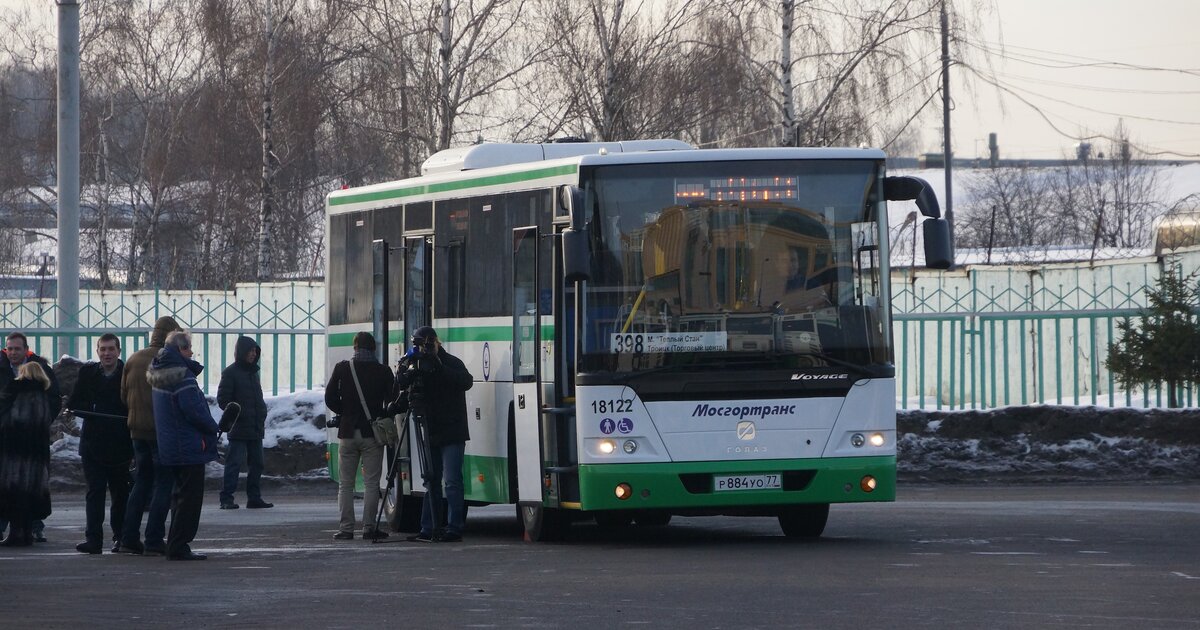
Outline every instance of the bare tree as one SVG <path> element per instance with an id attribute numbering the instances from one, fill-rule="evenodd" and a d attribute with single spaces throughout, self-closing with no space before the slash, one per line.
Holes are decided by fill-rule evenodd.
<path id="1" fill-rule="evenodd" d="M 545 0 L 540 6 L 548 40 L 555 42 L 548 64 L 560 88 L 553 93 L 565 106 L 551 109 L 562 118 L 546 120 L 546 128 L 572 130 L 575 134 L 605 141 L 680 135 L 700 122 L 703 99 L 694 97 L 704 82 L 696 73 L 699 64 L 689 56 L 688 29 L 701 14 L 684 3 L 658 2 L 659 13 L 653 15 L 644 2 L 627 3 L 623 0 L 588 0 L 584 2 Z"/>

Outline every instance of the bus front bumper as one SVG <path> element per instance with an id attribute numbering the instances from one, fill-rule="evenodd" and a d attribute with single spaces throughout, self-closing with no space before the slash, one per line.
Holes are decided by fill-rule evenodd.
<path id="1" fill-rule="evenodd" d="M 751 511 L 774 506 L 817 503 L 876 502 L 894 501 L 896 482 L 896 456 L 779 460 L 579 465 L 581 510 L 644 509 L 692 511 L 698 512 L 747 509 Z M 621 499 L 617 494 L 624 494 L 629 498 Z"/>

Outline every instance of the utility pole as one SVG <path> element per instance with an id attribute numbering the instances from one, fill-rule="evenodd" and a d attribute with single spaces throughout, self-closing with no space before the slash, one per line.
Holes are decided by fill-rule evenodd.
<path id="1" fill-rule="evenodd" d="M 269 281 L 273 278 L 271 240 L 274 230 L 275 219 L 274 178 L 277 164 L 273 148 L 272 132 L 274 81 L 274 69 L 275 27 L 273 19 L 273 5 L 275 0 L 266 0 L 264 15 L 265 57 L 262 81 L 262 166 L 258 260 L 257 278 L 261 282 Z"/>
<path id="2" fill-rule="evenodd" d="M 79 329 L 79 240 L 80 218 L 80 86 L 79 7 L 78 0 L 57 0 L 58 10 L 57 35 L 58 39 L 57 88 L 57 148 L 58 176 L 57 180 L 58 248 L 57 284 L 58 326 L 62 330 Z M 59 354 L 76 355 L 76 336 L 62 333 L 57 342 Z"/>
<path id="3" fill-rule="evenodd" d="M 940 19 L 941 25 L 943 113 L 944 137 L 943 143 L 945 178 L 945 210 L 944 215 L 949 228 L 951 248 L 951 261 L 953 264 L 954 240 L 954 227 L 952 193 L 952 157 L 950 111 L 949 52 L 949 40 L 948 17 L 946 10 L 946 0 L 941 0 L 941 10 Z"/>

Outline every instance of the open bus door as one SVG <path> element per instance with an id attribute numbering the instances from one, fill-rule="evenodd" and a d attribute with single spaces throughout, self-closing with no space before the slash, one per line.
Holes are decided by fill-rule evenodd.
<path id="1" fill-rule="evenodd" d="M 398 359 L 406 351 L 413 332 L 422 325 L 429 325 L 432 321 L 432 305 L 429 289 L 432 285 L 432 246 L 427 236 L 406 238 L 402 247 L 403 259 L 401 274 L 403 281 L 403 326 L 400 337 L 400 347 L 395 354 Z M 410 425 L 404 435 L 400 435 L 399 456 L 389 448 L 385 449 L 384 469 L 381 481 L 389 476 L 387 467 L 395 462 L 401 465 L 391 490 L 384 498 L 385 517 L 393 530 L 403 532 L 418 532 L 423 498 L 413 495 L 415 479 L 420 479 L 419 458 L 415 457 L 412 448 L 414 441 L 413 429 Z"/>
<path id="2" fill-rule="evenodd" d="M 536 227 L 516 228 L 513 233 L 513 344 L 512 348 L 513 392 L 513 430 L 515 434 L 515 456 L 517 468 L 517 514 L 525 530 L 525 539 L 532 541 L 550 540 L 558 537 L 567 521 L 559 506 L 559 472 L 556 468 L 558 453 L 556 423 L 552 411 L 544 408 L 541 366 L 542 290 L 549 288 L 539 286 L 539 231 Z"/>

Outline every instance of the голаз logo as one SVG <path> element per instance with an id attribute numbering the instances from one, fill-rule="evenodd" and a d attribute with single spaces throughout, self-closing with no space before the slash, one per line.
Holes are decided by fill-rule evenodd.
<path id="1" fill-rule="evenodd" d="M 747 421 L 740 421 L 736 427 L 736 433 L 739 440 L 747 441 L 754 440 L 756 436 L 756 428 L 753 422 Z"/>

